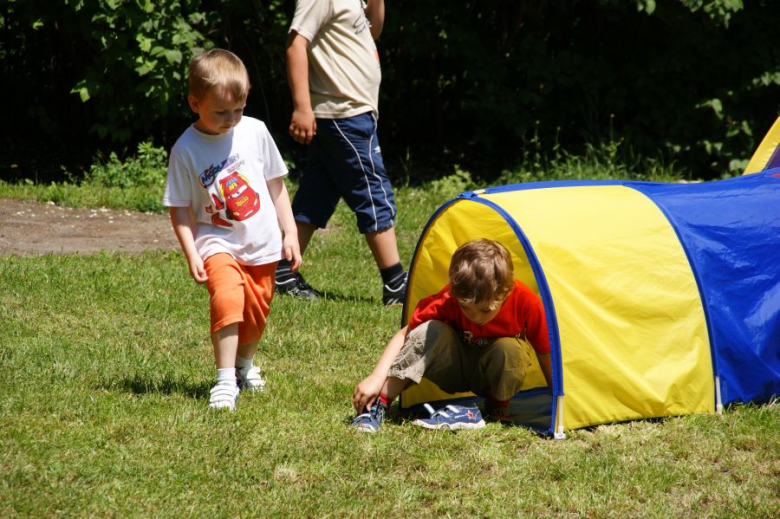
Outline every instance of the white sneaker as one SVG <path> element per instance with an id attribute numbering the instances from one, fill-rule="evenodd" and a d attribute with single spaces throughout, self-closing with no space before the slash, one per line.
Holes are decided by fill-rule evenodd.
<path id="1" fill-rule="evenodd" d="M 236 374 L 239 388 L 251 391 L 262 391 L 265 389 L 266 381 L 262 374 L 261 368 L 254 365 L 245 369 L 236 369 Z"/>
<path id="2" fill-rule="evenodd" d="M 239 388 L 234 384 L 219 382 L 210 390 L 210 395 L 209 408 L 214 409 L 227 409 L 234 412 L 236 405 L 236 401 L 239 394 Z"/>

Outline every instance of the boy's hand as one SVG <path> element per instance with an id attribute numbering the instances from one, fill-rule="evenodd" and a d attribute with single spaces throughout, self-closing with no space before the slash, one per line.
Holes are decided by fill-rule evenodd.
<path id="1" fill-rule="evenodd" d="M 190 207 L 169 207 L 169 213 L 174 231 L 180 244 L 183 253 L 188 263 L 190 275 L 198 284 L 206 282 L 208 277 L 205 270 L 203 260 L 196 250 L 194 238 L 196 226 L 192 212 Z"/>
<path id="2" fill-rule="evenodd" d="M 353 393 L 353 406 L 357 414 L 360 414 L 367 410 L 367 407 L 374 402 L 379 395 L 384 384 L 384 380 L 369 376 L 358 384 Z"/>
<path id="3" fill-rule="evenodd" d="M 291 270 L 296 273 L 302 262 L 302 257 L 300 252 L 300 248 L 297 235 L 289 235 L 285 234 L 283 240 L 283 254 L 285 259 L 291 263 Z"/>
<path id="4" fill-rule="evenodd" d="M 295 141 L 301 144 L 309 145 L 316 134 L 317 125 L 313 111 L 309 110 L 295 110 L 293 113 L 289 129 L 289 133 Z"/>
<path id="5" fill-rule="evenodd" d="M 204 263 L 200 255 L 196 255 L 192 258 L 188 258 L 189 269 L 191 277 L 193 278 L 195 282 L 201 284 L 206 282 L 208 278 L 204 267 Z"/>

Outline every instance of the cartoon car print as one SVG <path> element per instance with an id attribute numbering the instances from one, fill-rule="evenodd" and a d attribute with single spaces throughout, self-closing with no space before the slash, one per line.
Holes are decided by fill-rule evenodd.
<path id="1" fill-rule="evenodd" d="M 237 172 L 234 172 L 218 181 L 218 187 L 219 197 L 213 194 L 212 197 L 217 210 L 225 210 L 225 215 L 228 220 L 241 221 L 246 220 L 259 211 L 260 207 L 260 200 L 257 192 L 252 189 L 246 178 L 241 175 Z"/>

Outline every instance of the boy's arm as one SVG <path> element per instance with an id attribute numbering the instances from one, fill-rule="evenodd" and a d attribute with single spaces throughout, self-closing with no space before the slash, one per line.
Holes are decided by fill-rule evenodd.
<path id="1" fill-rule="evenodd" d="M 382 33 L 385 15 L 385 7 L 384 0 L 369 0 L 368 4 L 365 10 L 365 14 L 371 25 L 370 31 L 373 39 L 377 40 Z"/>
<path id="2" fill-rule="evenodd" d="M 293 30 L 288 37 L 286 52 L 288 77 L 294 109 L 289 129 L 289 133 L 296 142 L 303 144 L 310 144 L 316 133 L 316 120 L 312 109 L 309 88 L 309 78 L 307 48 L 309 44 L 308 40 Z"/>
<path id="3" fill-rule="evenodd" d="M 546 380 L 549 391 L 552 392 L 553 388 L 552 379 L 551 358 L 551 354 L 542 354 L 536 353 L 537 358 L 539 362 L 540 367 Z"/>
<path id="4" fill-rule="evenodd" d="M 353 393 L 353 407 L 357 413 L 361 413 L 379 396 L 393 362 L 400 352 L 404 345 L 408 329 L 408 325 L 400 329 L 390 340 L 371 374 L 358 384 Z"/>
<path id="5" fill-rule="evenodd" d="M 296 272 L 302 261 L 298 239 L 297 228 L 292 211 L 289 196 L 282 177 L 277 177 L 267 181 L 268 189 L 276 211 L 277 217 L 283 232 L 283 255 L 291 264 L 291 269 Z"/>
<path id="6" fill-rule="evenodd" d="M 198 283 L 203 283 L 207 280 L 207 276 L 202 259 L 196 250 L 194 242 L 195 226 L 195 222 L 190 207 L 170 207 L 169 212 L 173 228 L 189 266 L 189 271 L 192 278 Z"/>

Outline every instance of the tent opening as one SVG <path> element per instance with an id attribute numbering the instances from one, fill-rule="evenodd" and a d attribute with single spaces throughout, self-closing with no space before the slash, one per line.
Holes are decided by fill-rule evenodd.
<path id="1" fill-rule="evenodd" d="M 439 209 L 429 223 L 415 253 L 415 258 L 408 285 L 410 290 L 404 310 L 403 320 L 404 324 L 408 321 L 418 301 L 439 291 L 448 281 L 448 271 L 451 255 L 458 246 L 474 239 L 489 238 L 504 244 L 512 256 L 515 278 L 523 282 L 539 295 L 539 287 L 527 256 L 515 231 L 504 216 L 495 207 L 464 198 L 459 198 Z M 521 390 L 511 401 L 510 410 L 514 423 L 542 432 L 548 431 L 551 426 L 552 398 L 535 355 L 531 352 L 532 365 Z M 463 405 L 480 405 L 483 399 L 469 393 L 448 394 L 444 392 L 426 378 L 421 383 L 404 391 L 399 399 L 402 411 L 415 412 L 422 410 L 422 404 L 428 402 L 437 407 L 452 403 Z M 556 362 L 553 358 L 553 377 L 555 377 Z M 547 315 L 548 327 L 552 324 Z"/>

